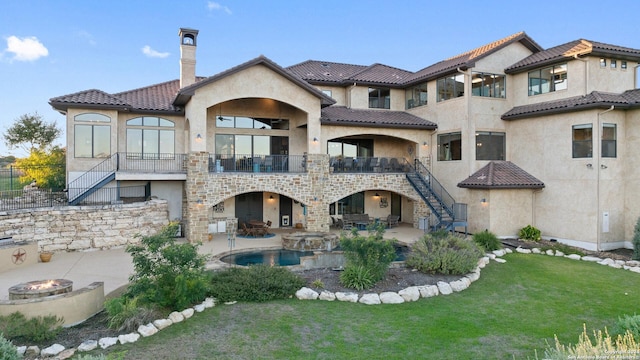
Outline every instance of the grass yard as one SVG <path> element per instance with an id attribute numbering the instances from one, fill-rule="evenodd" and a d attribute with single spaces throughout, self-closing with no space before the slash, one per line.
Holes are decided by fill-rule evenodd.
<path id="1" fill-rule="evenodd" d="M 640 313 L 640 274 L 586 262 L 539 255 L 509 254 L 505 264 L 492 263 L 482 270 L 481 278 L 464 292 L 398 305 L 367 305 L 338 302 L 286 300 L 262 304 L 250 303 L 217 306 L 134 344 L 118 345 L 102 351 L 125 353 L 125 359 L 413 359 L 535 359 L 536 353 L 542 359 L 547 340 L 552 345 L 555 333 L 563 343 L 576 343 L 585 323 L 589 332 L 611 326 L 622 315 Z"/>

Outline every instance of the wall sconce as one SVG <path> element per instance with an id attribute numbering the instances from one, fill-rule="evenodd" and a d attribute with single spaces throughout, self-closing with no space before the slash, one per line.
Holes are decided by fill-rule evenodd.
<path id="1" fill-rule="evenodd" d="M 202 138 L 201 134 L 198 133 L 196 136 L 195 141 L 199 143 L 202 142 Z"/>
<path id="2" fill-rule="evenodd" d="M 488 203 L 486 199 L 487 198 L 482 198 L 480 202 L 482 206 L 486 206 Z"/>
<path id="3" fill-rule="evenodd" d="M 197 199 L 196 204 L 196 205 L 201 206 L 203 205 L 203 200 L 201 199 Z"/>
<path id="4" fill-rule="evenodd" d="M 374 196 L 375 197 L 377 198 L 381 196 L 376 192 Z"/>
<path id="5" fill-rule="evenodd" d="M 429 146 L 428 145 L 428 144 L 425 140 L 423 143 L 424 148 L 425 147 Z"/>
<path id="6" fill-rule="evenodd" d="M 590 163 L 588 163 L 587 165 L 586 163 L 586 167 L 590 169 L 594 166 Z"/>
<path id="7" fill-rule="evenodd" d="M 317 143 L 318 142 L 318 138 L 316 137 L 314 137 L 313 140 L 314 143 Z"/>
<path id="8" fill-rule="evenodd" d="M 273 195 L 270 195 L 269 198 L 269 200 L 273 200 L 274 199 Z"/>

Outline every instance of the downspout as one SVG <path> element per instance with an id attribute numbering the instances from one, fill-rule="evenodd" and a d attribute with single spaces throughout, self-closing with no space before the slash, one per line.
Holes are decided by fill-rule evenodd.
<path id="1" fill-rule="evenodd" d="M 475 126 L 472 126 L 471 111 L 471 91 L 466 86 L 470 86 L 471 82 L 468 71 L 463 71 L 459 66 L 456 70 L 460 73 L 464 75 L 464 87 L 467 106 L 467 131 L 469 135 L 469 154 L 468 152 L 469 160 L 469 174 L 471 174 L 475 171 L 473 166 L 474 162 L 472 159 L 475 159 L 475 146 L 474 142 L 475 138 Z"/>
<path id="2" fill-rule="evenodd" d="M 346 107 L 350 109 L 351 108 L 352 98 L 352 91 L 357 85 L 354 81 L 353 85 L 348 87 L 347 92 L 348 90 L 347 102 Z"/>
<path id="3" fill-rule="evenodd" d="M 596 218 L 597 230 L 596 247 L 596 251 L 600 251 L 601 233 L 602 228 L 600 210 L 601 212 L 600 201 L 600 172 L 602 167 L 600 163 L 601 159 L 601 150 L 602 143 L 601 140 L 598 144 L 598 151 L 595 155 L 594 165 L 597 171 L 596 188 L 596 203 L 597 211 Z M 615 109 L 615 105 L 611 105 L 611 107 L 604 111 L 597 114 L 597 130 L 596 134 L 595 139 L 601 139 L 601 115 L 605 114 Z"/>
<path id="4" fill-rule="evenodd" d="M 584 79 L 585 84 L 584 89 L 584 95 L 588 94 L 588 87 L 589 71 L 588 61 L 587 59 L 583 59 L 579 57 L 579 54 L 575 54 L 574 57 L 575 59 L 580 61 L 584 63 L 585 69 L 585 74 Z"/>

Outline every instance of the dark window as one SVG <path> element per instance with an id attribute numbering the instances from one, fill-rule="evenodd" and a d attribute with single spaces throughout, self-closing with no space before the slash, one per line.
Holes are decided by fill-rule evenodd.
<path id="1" fill-rule="evenodd" d="M 574 125 L 572 128 L 573 152 L 573 158 L 592 158 L 592 124 L 584 124 L 582 125 Z"/>
<path id="2" fill-rule="evenodd" d="M 406 97 L 406 109 L 409 109 L 427 104 L 427 85 L 428 84 L 424 83 L 413 87 L 406 90 L 405 99 Z"/>
<path id="3" fill-rule="evenodd" d="M 506 137 L 504 132 L 476 132 L 476 160 L 505 160 L 505 151 L 506 143 L 505 139 Z"/>
<path id="4" fill-rule="evenodd" d="M 74 130 L 74 153 L 76 158 L 105 158 L 110 156 L 110 125 L 75 125 Z"/>
<path id="5" fill-rule="evenodd" d="M 369 139 L 338 139 L 327 142 L 327 153 L 332 157 L 369 157 L 373 156 L 373 141 Z"/>
<path id="6" fill-rule="evenodd" d="M 461 135 L 460 131 L 455 133 L 444 134 L 438 135 L 438 161 L 442 161 L 461 160 Z"/>
<path id="7" fill-rule="evenodd" d="M 464 96 L 464 74 L 459 74 L 437 79 L 437 100 L 438 102 Z"/>
<path id="8" fill-rule="evenodd" d="M 602 152 L 601 150 L 602 157 L 606 157 L 613 158 L 617 157 L 617 147 L 616 143 L 617 137 L 616 132 L 616 124 L 603 123 L 602 132 Z"/>
<path id="9" fill-rule="evenodd" d="M 167 158 L 167 154 L 173 156 L 175 149 L 175 134 L 173 122 L 159 117 L 138 117 L 127 121 L 126 139 L 127 147 L 127 158 L 155 159 Z"/>
<path id="10" fill-rule="evenodd" d="M 390 109 L 390 89 L 384 88 L 369 88 L 369 108 L 375 108 Z"/>
<path id="11" fill-rule="evenodd" d="M 338 201 L 338 214 L 364 214 L 364 192 L 360 192 L 346 197 Z"/>
<path id="12" fill-rule="evenodd" d="M 502 98 L 506 98 L 506 80 L 505 75 L 494 74 L 478 72 L 474 72 L 472 75 L 472 95 L 475 96 L 487 97 Z"/>
<path id="13" fill-rule="evenodd" d="M 530 96 L 567 89 L 567 65 L 566 63 L 528 72 L 529 88 L 529 94 Z"/>
<path id="14" fill-rule="evenodd" d="M 289 120 L 285 119 L 262 118 L 258 117 L 248 117 L 236 116 L 218 115 L 216 118 L 216 127 L 221 128 L 236 128 L 251 129 L 274 130 L 289 130 Z"/>

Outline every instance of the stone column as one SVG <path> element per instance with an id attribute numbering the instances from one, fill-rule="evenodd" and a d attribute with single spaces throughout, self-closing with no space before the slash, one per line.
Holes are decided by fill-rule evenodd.
<path id="1" fill-rule="evenodd" d="M 308 231 L 321 232 L 328 232 L 330 223 L 329 208 L 325 194 L 331 189 L 325 189 L 325 184 L 329 183 L 328 179 L 329 173 L 329 154 L 307 154 L 307 169 L 311 187 L 309 194 L 306 223 Z"/>
<path id="2" fill-rule="evenodd" d="M 414 201 L 413 222 L 413 227 L 415 228 L 419 228 L 419 219 L 422 217 L 429 217 L 431 212 L 427 204 L 423 201 Z"/>
<path id="3" fill-rule="evenodd" d="M 186 190 L 186 231 L 186 238 L 190 243 L 203 242 L 207 239 L 208 215 L 207 209 L 210 205 L 207 200 L 207 187 L 209 175 L 208 169 L 209 161 L 209 152 L 193 152 L 189 154 L 189 159 L 187 165 L 187 177 L 185 186 Z"/>

